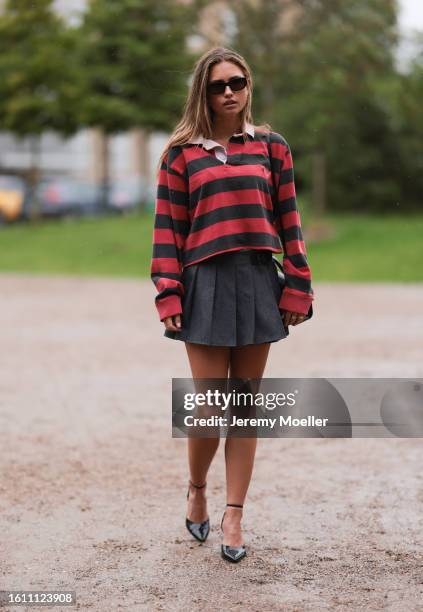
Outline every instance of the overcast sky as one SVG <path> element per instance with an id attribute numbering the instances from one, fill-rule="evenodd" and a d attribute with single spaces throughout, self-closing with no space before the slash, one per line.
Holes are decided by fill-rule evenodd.
<path id="1" fill-rule="evenodd" d="M 423 4 L 422 0 L 399 0 L 400 11 L 399 18 L 400 27 L 403 29 L 418 29 L 423 30 Z"/>
<path id="2" fill-rule="evenodd" d="M 413 33 L 418 30 L 423 31 L 423 0 L 399 0 L 399 5 L 400 9 L 398 17 L 399 28 L 402 35 L 402 39 L 399 46 L 396 56 L 396 60 L 397 66 L 400 71 L 407 71 L 407 67 L 412 59 L 416 58 L 418 47 L 413 39 Z"/>

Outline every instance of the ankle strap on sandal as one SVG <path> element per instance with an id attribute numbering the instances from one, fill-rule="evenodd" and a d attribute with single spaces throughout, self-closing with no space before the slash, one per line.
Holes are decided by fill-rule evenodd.
<path id="1" fill-rule="evenodd" d="M 243 505 L 235 504 L 226 504 L 226 506 L 239 508 L 243 508 Z"/>
<path id="2" fill-rule="evenodd" d="M 198 485 L 194 484 L 190 479 L 189 482 L 194 488 L 200 489 L 205 487 L 207 483 L 206 481 L 203 485 Z"/>

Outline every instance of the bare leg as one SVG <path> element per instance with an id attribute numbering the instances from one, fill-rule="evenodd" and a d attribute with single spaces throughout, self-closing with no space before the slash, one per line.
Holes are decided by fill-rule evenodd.
<path id="1" fill-rule="evenodd" d="M 248 489 L 252 474 L 257 443 L 257 438 L 245 438 L 227 437 L 225 445 L 226 479 L 227 483 L 227 503 L 243 505 Z M 255 345 L 248 345 L 244 347 L 235 347 L 231 348 L 230 369 L 230 378 L 262 378 L 266 364 L 270 347 L 270 343 Z M 227 506 L 223 525 L 224 537 L 224 543 L 231 546 L 241 546 L 243 542 L 241 528 L 242 509 Z"/>
<path id="2" fill-rule="evenodd" d="M 219 347 L 196 344 L 185 342 L 193 378 L 227 378 L 229 365 L 230 353 L 230 347 Z M 220 438 L 195 438 L 188 438 L 188 455 L 190 478 L 194 484 L 201 485 L 206 482 L 209 468 L 219 445 Z M 206 488 L 198 489 L 190 486 L 190 493 L 188 502 L 187 517 L 194 522 L 202 522 L 208 518 L 205 492 Z"/>

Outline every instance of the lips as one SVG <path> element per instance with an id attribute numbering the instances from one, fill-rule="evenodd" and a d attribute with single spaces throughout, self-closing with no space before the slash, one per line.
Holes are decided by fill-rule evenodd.
<path id="1" fill-rule="evenodd" d="M 226 102 L 225 101 L 224 106 L 232 106 L 237 104 L 237 102 L 235 101 L 229 101 L 231 102 Z"/>

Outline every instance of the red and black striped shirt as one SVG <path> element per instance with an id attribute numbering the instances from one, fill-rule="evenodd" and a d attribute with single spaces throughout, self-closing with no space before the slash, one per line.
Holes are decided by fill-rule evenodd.
<path id="1" fill-rule="evenodd" d="M 171 147 L 161 165 L 157 188 L 151 267 L 151 278 L 158 291 L 155 300 L 160 320 L 182 312 L 181 299 L 184 289 L 180 279 L 183 268 L 223 252 L 244 249 L 262 249 L 283 254 L 283 266 L 286 282 L 279 304 L 280 309 L 307 314 L 314 297 L 306 250 L 301 230 L 300 214 L 297 207 L 292 156 L 288 143 L 280 133 L 257 131 L 248 133 L 246 143 L 241 135 L 234 134 L 228 141 L 226 163 L 217 158 L 212 151 L 192 142 Z"/>

